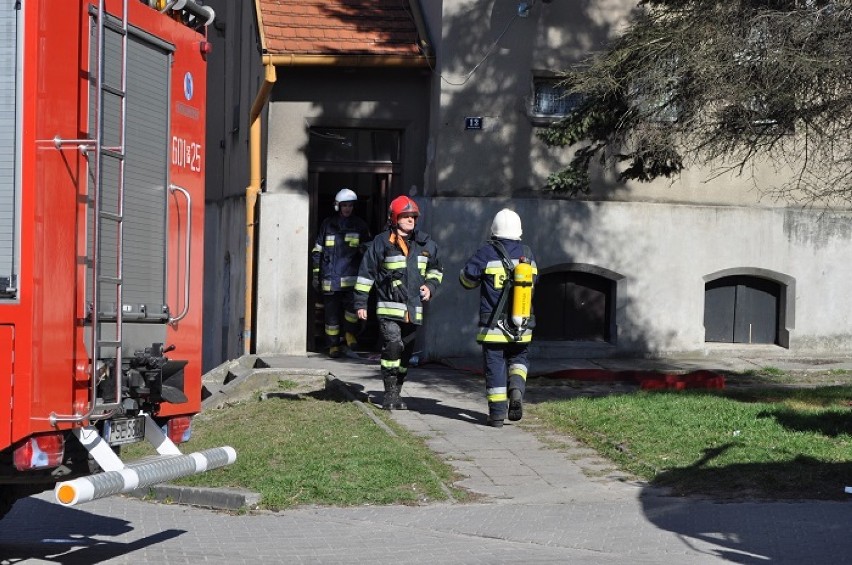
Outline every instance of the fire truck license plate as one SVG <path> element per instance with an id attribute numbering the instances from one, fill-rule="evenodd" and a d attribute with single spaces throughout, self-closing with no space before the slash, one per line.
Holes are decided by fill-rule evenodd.
<path id="1" fill-rule="evenodd" d="M 109 420 L 104 423 L 104 436 L 108 444 L 113 445 L 118 445 L 138 442 L 145 438 L 145 420 L 144 415 L 132 418 L 126 418 Z"/>

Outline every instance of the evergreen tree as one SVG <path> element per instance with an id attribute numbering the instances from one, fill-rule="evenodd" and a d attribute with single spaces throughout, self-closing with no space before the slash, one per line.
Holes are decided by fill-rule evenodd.
<path id="1" fill-rule="evenodd" d="M 564 84 L 569 94 L 580 94 L 581 103 L 571 114 L 538 134 L 549 146 L 578 146 L 568 167 L 549 176 L 548 188 L 573 195 L 589 190 L 589 168 L 596 162 L 616 167 L 622 180 L 648 181 L 661 177 L 674 177 L 688 165 L 707 165 L 715 172 L 748 173 L 757 160 L 776 164 L 789 180 L 771 189 L 788 197 L 810 201 L 848 201 L 852 191 L 852 0 L 641 0 L 624 33 L 605 50 L 564 74 Z"/>

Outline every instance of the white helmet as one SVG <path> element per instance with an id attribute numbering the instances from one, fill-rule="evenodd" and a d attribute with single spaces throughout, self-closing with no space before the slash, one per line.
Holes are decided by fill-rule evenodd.
<path id="1" fill-rule="evenodd" d="M 339 211 L 339 204 L 342 202 L 353 202 L 357 201 L 357 197 L 356 193 L 348 188 L 342 188 L 335 196 L 335 202 L 334 207 L 335 211 Z"/>
<path id="2" fill-rule="evenodd" d="M 491 233 L 492 237 L 513 240 L 520 240 L 522 233 L 522 226 L 520 217 L 514 211 L 504 208 L 497 213 L 494 218 L 491 229 Z"/>

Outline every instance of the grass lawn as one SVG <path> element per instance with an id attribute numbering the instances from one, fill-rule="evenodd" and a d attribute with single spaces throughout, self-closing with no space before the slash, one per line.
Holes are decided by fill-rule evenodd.
<path id="1" fill-rule="evenodd" d="M 527 404 L 524 424 L 533 421 L 551 430 L 577 438 L 631 474 L 681 495 L 704 495 L 719 499 L 849 499 L 843 488 L 852 484 L 852 373 L 809 374 L 801 378 L 764 369 L 758 374 L 732 375 L 727 389 L 710 391 L 642 391 Z M 372 414 L 395 432 L 393 436 L 335 389 L 244 402 L 201 414 L 194 420 L 192 440 L 181 448 L 185 453 L 228 444 L 239 452 L 235 465 L 176 481 L 189 486 L 240 487 L 261 493 L 261 507 L 275 510 L 301 505 L 415 504 L 448 499 L 448 488 L 457 501 L 471 500 L 471 494 L 452 488 L 453 470 L 428 449 L 422 440 L 399 426 L 381 410 L 371 406 Z M 146 443 L 124 447 L 123 454 L 129 460 L 154 452 Z M 291 389 L 296 383 L 280 381 L 279 391 Z"/>
<path id="2" fill-rule="evenodd" d="M 765 386 L 715 391 L 675 391 L 645 392 L 547 402 L 532 406 L 530 412 L 548 427 L 577 438 L 616 463 L 623 469 L 656 485 L 668 487 L 678 495 L 696 494 L 728 499 L 747 497 L 781 499 L 848 499 L 843 487 L 852 484 L 852 385 L 805 388 Z"/>
<path id="3" fill-rule="evenodd" d="M 261 493 L 261 508 L 276 510 L 301 505 L 414 504 L 448 499 L 444 485 L 451 485 L 454 479 L 452 469 L 438 459 L 421 440 L 402 429 L 382 412 L 371 408 L 398 436 L 392 437 L 354 404 L 343 398 L 339 392 L 331 389 L 288 397 L 243 402 L 223 409 L 206 412 L 194 418 L 192 439 L 181 447 L 185 453 L 223 445 L 233 446 L 239 455 L 234 465 L 178 480 L 175 484 L 211 487 L 240 487 Z M 122 453 L 129 460 L 154 452 L 147 444 L 136 444 Z M 457 500 L 465 500 L 467 495 L 462 491 L 450 490 Z"/>

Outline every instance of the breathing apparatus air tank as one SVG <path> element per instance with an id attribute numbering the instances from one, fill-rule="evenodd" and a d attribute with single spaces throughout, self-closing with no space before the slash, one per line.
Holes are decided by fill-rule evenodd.
<path id="1" fill-rule="evenodd" d="M 531 304 L 533 285 L 533 269 L 529 259 L 522 257 L 514 269 L 513 276 L 511 319 L 513 325 L 518 328 L 525 328 L 531 316 Z"/>

